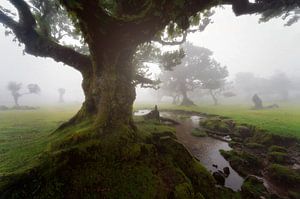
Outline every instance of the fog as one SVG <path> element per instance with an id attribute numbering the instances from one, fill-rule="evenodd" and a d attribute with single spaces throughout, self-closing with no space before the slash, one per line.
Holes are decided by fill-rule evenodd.
<path id="1" fill-rule="evenodd" d="M 300 25 L 297 23 L 290 27 L 284 26 L 284 21 L 279 18 L 266 23 L 258 24 L 259 16 L 249 16 L 235 17 L 230 8 L 227 7 L 223 8 L 219 8 L 213 18 L 214 23 L 209 25 L 204 32 L 192 34 L 188 36 L 188 41 L 196 45 L 210 49 L 214 53 L 213 57 L 223 65 L 226 65 L 229 73 L 227 81 L 231 83 L 229 90 L 236 93 L 237 97 L 224 99 L 224 102 L 231 102 L 237 100 L 249 102 L 252 95 L 255 93 L 262 95 L 266 100 L 270 101 L 291 100 L 296 101 L 299 96 L 299 85 L 300 69 L 299 64 L 300 44 Z M 79 72 L 67 66 L 49 59 L 36 57 L 29 55 L 23 55 L 23 45 L 19 46 L 17 42 L 12 42 L 13 37 L 4 35 L 4 28 L 1 26 L 0 30 L 1 34 L 0 39 L 0 57 L 1 61 L 0 68 L 0 105 L 13 105 L 13 99 L 6 87 L 10 81 L 21 82 L 25 93 L 27 85 L 32 83 L 40 86 L 41 90 L 40 94 L 23 96 L 20 100 L 20 104 L 25 105 L 41 105 L 58 103 L 59 99 L 58 89 L 62 88 L 66 89 L 64 100 L 69 103 L 78 103 L 82 102 L 84 98 L 81 86 L 81 82 L 82 78 Z M 272 86 L 278 87 L 280 84 L 269 82 L 267 89 L 264 82 L 279 74 L 283 74 L 291 81 L 286 85 L 289 95 L 289 99 L 281 99 L 274 91 L 267 94 L 261 90 L 274 90 Z M 236 82 L 237 74 L 241 74 L 241 72 L 251 74 L 254 79 L 267 80 L 265 81 L 254 81 L 252 87 L 257 88 L 260 86 L 258 82 L 263 82 L 261 86 L 264 89 L 252 89 L 251 92 L 241 85 L 237 86 Z M 156 101 L 157 93 L 150 89 L 140 89 L 138 86 L 137 93 L 137 102 L 143 102 Z M 157 66 L 153 66 L 149 69 L 158 76 L 159 70 Z M 211 100 L 207 96 L 202 99 Z M 189 94 L 192 98 L 194 94 Z"/>

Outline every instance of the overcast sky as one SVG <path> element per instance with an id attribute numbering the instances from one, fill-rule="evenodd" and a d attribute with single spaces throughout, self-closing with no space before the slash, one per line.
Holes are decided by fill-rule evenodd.
<path id="1" fill-rule="evenodd" d="M 294 25 L 290 27 L 284 27 L 284 22 L 280 19 L 274 19 L 267 23 L 258 24 L 259 16 L 247 16 L 235 17 L 229 7 L 225 9 L 218 9 L 214 17 L 214 23 L 208 26 L 204 32 L 191 35 L 187 38 L 197 45 L 211 49 L 214 53 L 216 60 L 227 66 L 232 77 L 238 72 L 252 72 L 260 76 L 269 76 L 278 71 L 285 72 L 290 76 L 300 76 L 299 56 L 300 54 L 300 23 Z M 12 37 L 5 37 L 4 33 L 4 29 L 1 25 L 0 32 L 0 105 L 8 103 L 12 99 L 5 97 L 9 95 L 5 87 L 9 81 L 15 81 L 22 82 L 25 86 L 29 83 L 37 83 L 42 87 L 42 92 L 40 96 L 27 96 L 20 100 L 29 103 L 29 99 L 35 99 L 38 103 L 50 102 L 54 102 L 58 100 L 58 94 L 57 89 L 61 87 L 66 88 L 66 101 L 82 101 L 83 97 L 81 89 L 81 76 L 78 72 L 67 66 L 55 62 L 50 59 L 39 58 L 28 55 L 23 56 L 23 47 L 19 47 L 17 43 L 12 42 Z"/>

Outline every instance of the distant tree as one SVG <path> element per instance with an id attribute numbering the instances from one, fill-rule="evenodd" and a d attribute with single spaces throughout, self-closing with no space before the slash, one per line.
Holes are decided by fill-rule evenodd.
<path id="1" fill-rule="evenodd" d="M 11 93 L 12 97 L 13 95 L 14 102 L 16 107 L 19 107 L 19 98 L 24 95 L 31 94 L 39 94 L 41 91 L 40 87 L 36 84 L 28 84 L 27 88 L 28 90 L 28 92 L 22 93 L 20 93 L 20 91 L 22 88 L 22 83 L 13 82 L 9 82 L 7 88 Z"/>
<path id="2" fill-rule="evenodd" d="M 220 64 L 213 60 L 212 62 L 204 72 L 203 78 L 201 80 L 203 90 L 204 89 L 208 89 L 209 93 L 212 98 L 214 102 L 214 105 L 218 105 L 218 96 L 225 88 L 226 82 L 226 78 L 227 78 L 229 73 L 228 72 L 227 67 L 225 66 L 222 67 Z"/>
<path id="3" fill-rule="evenodd" d="M 64 103 L 64 97 L 66 90 L 67 89 L 61 88 L 58 89 L 59 95 L 59 101 L 60 103 Z"/>
<path id="4" fill-rule="evenodd" d="M 19 106 L 19 99 L 22 95 L 20 93 L 21 87 L 22 89 L 22 84 L 20 83 L 13 82 L 9 82 L 8 87 L 7 85 L 7 89 L 11 92 L 11 94 L 14 100 L 15 106 Z"/>
<path id="5" fill-rule="evenodd" d="M 29 91 L 28 93 L 24 93 L 27 94 L 39 94 L 41 91 L 40 87 L 36 84 L 29 84 L 27 87 Z"/>
<path id="6" fill-rule="evenodd" d="M 219 63 L 212 58 L 213 53 L 208 49 L 201 47 L 194 46 L 189 43 L 187 43 L 181 47 L 185 50 L 185 56 L 182 60 L 180 65 L 176 66 L 172 71 L 164 71 L 161 76 L 162 83 L 162 87 L 169 95 L 173 96 L 173 103 L 178 96 L 178 95 L 182 95 L 182 100 L 181 105 L 194 105 L 193 101 L 188 97 L 188 92 L 192 91 L 197 88 L 208 89 L 210 94 L 217 105 L 217 97 L 216 99 L 217 92 L 221 91 L 225 83 L 225 79 L 228 75 L 227 67 L 222 67 Z"/>

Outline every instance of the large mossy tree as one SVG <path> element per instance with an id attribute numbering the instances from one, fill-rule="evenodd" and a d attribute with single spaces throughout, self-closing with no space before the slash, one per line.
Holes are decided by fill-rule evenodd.
<path id="1" fill-rule="evenodd" d="M 135 0 L 128 1 L 122 0 L 91 0 L 87 1 L 79 0 L 63 0 L 57 1 L 45 0 L 41 1 L 9 0 L 18 12 L 19 19 L 14 18 L 11 11 L 2 6 L 0 12 L 0 22 L 11 31 L 12 31 L 18 40 L 25 45 L 25 52 L 36 56 L 49 57 L 70 66 L 80 71 L 83 77 L 82 85 L 86 99 L 81 109 L 73 121 L 78 121 L 90 116 L 94 116 L 96 129 L 100 132 L 109 132 L 114 128 L 125 126 L 134 129 L 132 117 L 132 106 L 135 99 L 135 72 L 132 61 L 138 45 L 155 40 L 165 44 L 169 42 L 162 39 L 167 33 L 169 37 L 174 37 L 178 34 L 185 38 L 191 25 L 195 26 L 199 20 L 199 14 L 215 6 L 222 5 L 231 5 L 236 15 L 263 13 L 266 18 L 279 15 L 289 11 L 298 6 L 299 1 L 265 0 L 258 0 L 252 3 L 247 0 L 207 0 L 203 1 L 195 0 L 160 1 L 152 0 L 139 1 Z M 75 27 L 75 31 L 79 32 L 87 46 L 87 54 L 82 54 L 69 46 L 65 46 L 57 39 L 53 39 L 54 32 L 57 26 L 51 25 L 53 21 L 62 21 L 64 8 Z M 48 7 L 56 7 L 59 11 L 54 12 Z M 64 34 L 73 34 L 70 30 Z"/>
<path id="2" fill-rule="evenodd" d="M 186 149 L 175 140 L 173 134 L 162 125 L 149 122 L 141 122 L 138 130 L 133 121 L 132 108 L 135 97 L 135 87 L 138 83 L 148 84 L 153 82 L 140 75 L 137 65 L 141 63 L 138 56 L 158 57 L 149 44 L 154 41 L 166 45 L 180 44 L 184 42 L 188 33 L 203 29 L 209 22 L 209 8 L 220 5 L 232 5 L 234 12 L 238 15 L 257 13 L 262 13 L 265 20 L 294 10 L 299 5 L 299 1 L 283 0 L 257 0 L 253 3 L 246 0 L 99 0 L 6 0 L 18 11 L 16 15 L 2 0 L 0 6 L 0 21 L 7 29 L 7 34 L 13 34 L 20 43 L 24 44 L 26 53 L 41 57 L 49 57 L 72 67 L 81 72 L 83 79 L 82 86 L 85 96 L 85 101 L 77 114 L 68 122 L 64 124 L 46 140 L 51 143 L 31 166 L 26 165 L 23 171 L 0 177 L 0 198 L 7 198 L 198 198 L 239 198 L 237 194 L 225 189 L 217 187 L 210 173 L 195 160 Z M 177 55 L 167 53 L 161 61 L 162 65 L 178 64 Z M 66 44 L 70 40 L 74 42 Z"/>

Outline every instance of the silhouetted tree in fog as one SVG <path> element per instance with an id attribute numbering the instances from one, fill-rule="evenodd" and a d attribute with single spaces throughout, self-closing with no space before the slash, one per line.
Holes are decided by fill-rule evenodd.
<path id="1" fill-rule="evenodd" d="M 185 56 L 182 60 L 180 65 L 176 66 L 172 71 L 164 71 L 161 76 L 162 84 L 162 89 L 170 96 L 174 96 L 175 100 L 177 95 L 182 95 L 182 100 L 181 105 L 195 105 L 192 101 L 188 96 L 188 92 L 195 90 L 196 88 L 201 89 L 208 89 L 210 94 L 213 98 L 215 104 L 217 104 L 217 92 L 221 90 L 225 83 L 225 79 L 228 75 L 227 68 L 222 66 L 216 61 L 212 57 L 213 53 L 208 49 L 201 47 L 194 46 L 190 43 L 186 43 L 186 44 L 182 46 L 185 52 Z"/>
<path id="2" fill-rule="evenodd" d="M 218 95 L 225 89 L 226 79 L 228 76 L 228 71 L 226 67 L 224 67 L 220 66 L 220 64 L 214 61 L 214 63 L 208 66 L 210 67 L 205 71 L 204 72 L 205 75 L 201 81 L 202 85 L 202 89 L 208 89 L 209 93 L 213 100 L 214 104 L 214 105 L 218 105 Z"/>
<path id="3" fill-rule="evenodd" d="M 20 83 L 13 82 L 9 82 L 8 87 L 7 85 L 7 89 L 11 92 L 11 94 L 14 100 L 15 106 L 19 106 L 19 102 L 18 104 L 19 99 L 22 95 L 20 93 L 21 87 L 22 89 L 22 84 Z"/>
<path id="4" fill-rule="evenodd" d="M 39 94 L 41 91 L 40 87 L 36 84 L 28 84 L 27 88 L 28 90 L 28 92 L 22 93 L 20 91 L 22 88 L 22 83 L 13 82 L 9 82 L 7 88 L 11 93 L 12 97 L 13 95 L 14 102 L 16 107 L 19 107 L 19 98 L 24 95 L 31 94 Z"/>

